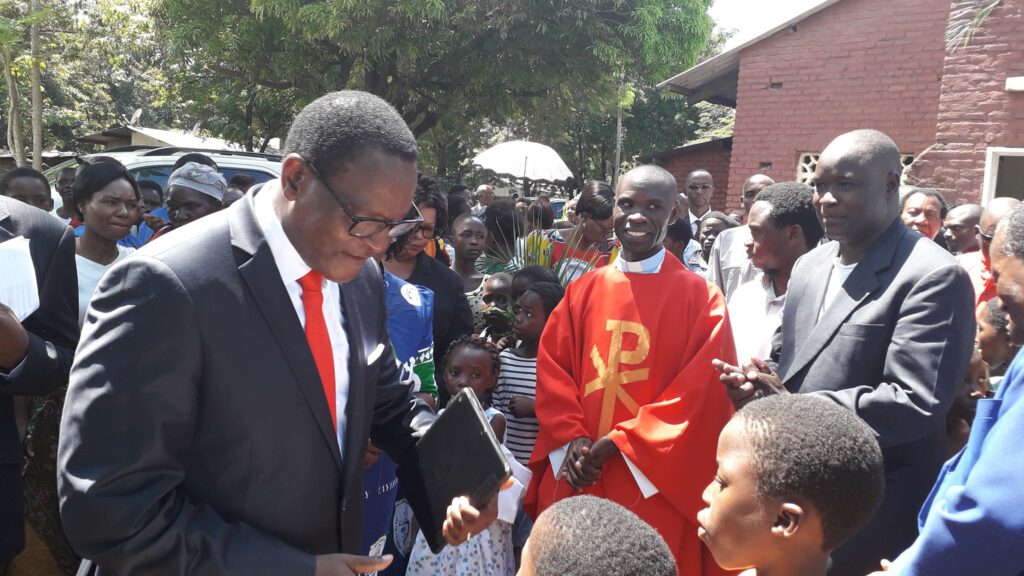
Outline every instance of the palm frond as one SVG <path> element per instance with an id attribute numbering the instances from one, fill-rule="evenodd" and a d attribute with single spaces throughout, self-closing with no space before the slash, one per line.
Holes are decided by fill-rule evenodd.
<path id="1" fill-rule="evenodd" d="M 963 0 L 952 8 L 945 37 L 947 51 L 951 52 L 967 46 L 973 37 L 996 8 L 1001 4 L 1003 0 Z"/>
<path id="2" fill-rule="evenodd" d="M 524 226 L 517 213 L 513 218 L 517 235 L 513 238 L 498 238 L 477 262 L 477 267 L 483 274 L 491 274 L 505 272 L 513 275 L 524 268 L 531 266 L 542 265 L 550 267 L 558 277 L 561 284 L 565 286 L 574 279 L 595 268 L 601 255 L 596 253 L 592 254 L 584 261 L 579 256 L 582 243 L 582 234 L 574 234 L 566 239 L 566 249 L 557 257 L 548 262 L 543 252 L 543 242 L 540 233 L 540 222 L 528 222 L 533 226 Z M 528 235 L 520 232 L 528 229 L 535 230 Z"/>

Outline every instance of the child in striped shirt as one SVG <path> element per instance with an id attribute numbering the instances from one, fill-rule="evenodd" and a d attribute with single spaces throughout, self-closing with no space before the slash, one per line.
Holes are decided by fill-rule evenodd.
<path id="1" fill-rule="evenodd" d="M 492 398 L 492 405 L 504 414 L 506 419 L 506 432 L 505 445 L 523 465 L 528 465 L 539 430 L 534 407 L 536 392 L 536 363 L 539 341 L 549 314 L 563 298 L 564 290 L 560 284 L 548 282 L 538 282 L 531 285 L 516 302 L 514 327 L 519 346 L 501 351 L 501 371 Z M 521 549 L 529 534 L 530 522 L 521 511 L 512 532 L 516 549 Z"/>

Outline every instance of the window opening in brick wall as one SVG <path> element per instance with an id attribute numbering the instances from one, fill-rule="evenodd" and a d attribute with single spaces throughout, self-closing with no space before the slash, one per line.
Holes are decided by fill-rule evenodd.
<path id="1" fill-rule="evenodd" d="M 810 152 L 803 152 L 799 155 L 796 178 L 796 181 L 810 185 L 814 175 L 820 155 L 820 153 Z M 905 183 L 907 172 L 916 157 L 914 154 L 900 154 L 900 160 L 903 170 L 901 177 L 901 184 Z"/>
<path id="2" fill-rule="evenodd" d="M 913 154 L 901 154 L 900 159 L 901 164 L 903 168 L 901 176 L 901 185 L 906 185 L 906 180 L 907 174 L 910 167 L 914 161 L 916 156 Z"/>
<path id="3" fill-rule="evenodd" d="M 820 154 L 812 152 L 804 152 L 799 155 L 797 170 L 796 181 L 805 184 L 810 184 L 813 179 L 814 174 Z"/>

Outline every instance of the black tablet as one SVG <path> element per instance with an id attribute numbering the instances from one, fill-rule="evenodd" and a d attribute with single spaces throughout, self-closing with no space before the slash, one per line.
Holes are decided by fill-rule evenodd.
<path id="1" fill-rule="evenodd" d="M 467 496 L 474 506 L 485 505 L 511 475 L 511 469 L 479 401 L 470 388 L 465 388 L 454 397 L 410 453 L 404 457 L 397 469 L 397 476 L 404 489 L 426 541 L 435 554 L 445 546 L 442 531 L 448 507 L 456 496 Z"/>

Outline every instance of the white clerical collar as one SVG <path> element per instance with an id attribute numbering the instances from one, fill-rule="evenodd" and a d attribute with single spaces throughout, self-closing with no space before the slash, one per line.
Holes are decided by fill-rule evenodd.
<path id="1" fill-rule="evenodd" d="M 654 255 L 643 260 L 634 262 L 626 261 L 620 254 L 613 264 L 617 270 L 623 272 L 645 274 L 655 274 L 660 272 L 667 251 L 663 248 Z"/>
<path id="2" fill-rule="evenodd" d="M 257 222 L 268 244 L 283 281 L 286 285 L 292 282 L 296 282 L 310 272 L 311 267 L 305 263 L 288 238 L 283 228 L 280 220 L 273 206 L 274 191 L 271 183 L 267 183 L 254 197 L 254 210 Z"/>

